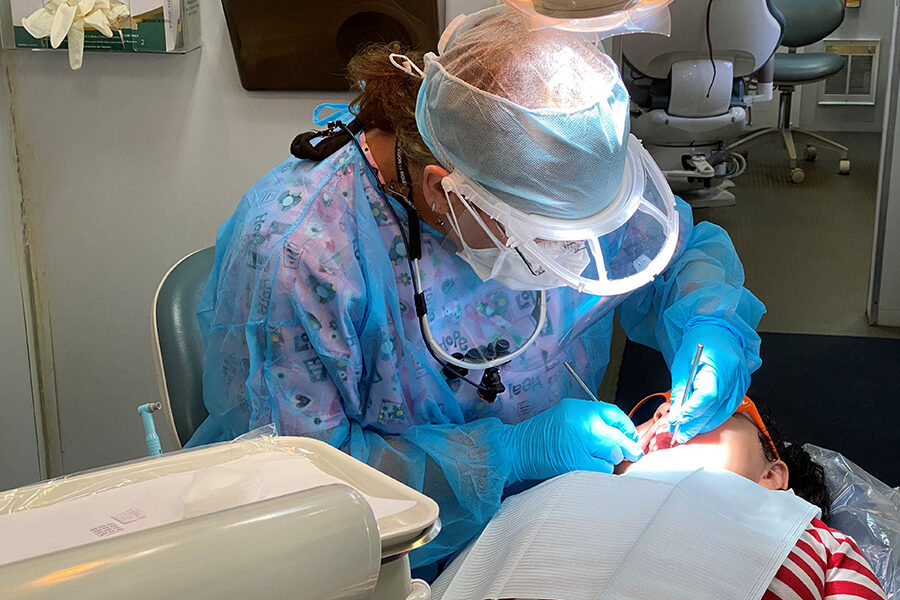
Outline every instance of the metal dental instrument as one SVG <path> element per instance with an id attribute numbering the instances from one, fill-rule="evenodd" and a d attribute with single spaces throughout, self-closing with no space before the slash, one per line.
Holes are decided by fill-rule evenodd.
<path id="1" fill-rule="evenodd" d="M 698 344 L 685 388 L 682 394 L 680 405 L 683 405 L 688 398 L 693 386 L 693 383 L 699 369 L 700 360 L 704 346 L 703 344 Z M 673 440 L 677 440 L 680 424 L 679 422 L 675 427 L 673 434 Z"/>
<path id="2" fill-rule="evenodd" d="M 595 394 L 593 393 L 583 381 L 569 364 L 568 362 L 564 362 L 564 366 L 575 380 L 582 388 L 592 401 L 599 401 Z"/>

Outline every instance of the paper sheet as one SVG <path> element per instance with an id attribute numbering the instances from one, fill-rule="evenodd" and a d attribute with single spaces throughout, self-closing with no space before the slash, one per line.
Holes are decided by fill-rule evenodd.
<path id="1" fill-rule="evenodd" d="M 164 5 L 164 10 L 166 42 L 166 52 L 172 52 L 175 48 L 178 32 L 178 27 L 181 16 L 180 0 L 165 0 Z"/>
<path id="2" fill-rule="evenodd" d="M 335 483 L 347 483 L 323 472 L 304 456 L 273 451 L 249 456 L 220 465 L 129 484 L 102 492 L 44 507 L 20 511 L 0 516 L 0 565 L 64 549 L 91 543 L 101 539 L 171 523 L 195 516 Z M 415 505 L 415 501 L 378 498 L 363 494 L 378 519 L 400 513 Z"/>
<path id="3" fill-rule="evenodd" d="M 469 600 L 511 598 L 551 598 L 555 600 L 576 600 L 665 598 L 669 600 L 758 600 L 806 526 L 817 512 L 815 507 L 786 492 L 771 492 L 734 474 L 697 471 L 662 480 L 578 472 L 559 477 L 509 499 L 469 550 L 454 562 L 433 587 L 435 600 Z"/>

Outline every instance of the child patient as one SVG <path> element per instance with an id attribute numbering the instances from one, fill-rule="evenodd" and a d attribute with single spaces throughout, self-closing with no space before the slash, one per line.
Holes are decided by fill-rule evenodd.
<path id="1" fill-rule="evenodd" d="M 686 444 L 675 444 L 669 429 L 668 417 L 670 402 L 669 394 L 656 394 L 641 401 L 629 415 L 635 424 L 645 456 L 639 463 L 623 463 L 616 471 L 641 470 L 643 462 L 652 463 L 668 461 L 729 470 L 772 490 L 792 490 L 795 494 L 820 508 L 824 519 L 828 518 L 829 497 L 825 484 L 823 471 L 799 445 L 787 444 L 771 424 L 764 421 L 752 401 L 746 397 L 735 414 L 721 426 L 710 432 L 696 436 Z M 813 519 L 776 575 L 762 600 L 798 600 L 885 599 L 885 593 L 869 565 L 852 538 L 826 526 L 821 519 Z"/>

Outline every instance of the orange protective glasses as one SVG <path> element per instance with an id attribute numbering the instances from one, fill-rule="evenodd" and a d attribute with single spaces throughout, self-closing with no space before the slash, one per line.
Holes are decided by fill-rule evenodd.
<path id="1" fill-rule="evenodd" d="M 628 415 L 634 424 L 638 425 L 651 419 L 660 405 L 671 401 L 671 392 L 664 392 L 650 395 L 638 402 Z M 745 396 L 735 412 L 746 415 L 756 426 L 766 439 L 777 460 L 780 460 L 780 456 L 774 443 L 761 417 L 757 408 L 751 399 Z"/>

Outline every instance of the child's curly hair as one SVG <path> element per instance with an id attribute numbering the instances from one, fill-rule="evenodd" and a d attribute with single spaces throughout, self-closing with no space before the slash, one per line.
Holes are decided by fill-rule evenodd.
<path id="1" fill-rule="evenodd" d="M 831 498 L 826 486 L 824 470 L 819 464 L 815 463 L 801 445 L 787 442 L 775 425 L 769 411 L 761 410 L 761 416 L 765 425 L 782 461 L 786 464 L 789 472 L 789 486 L 796 495 L 816 506 L 822 511 L 822 520 L 827 522 L 830 515 Z M 775 461 L 776 457 L 761 431 L 759 438 L 767 460 Z"/>

